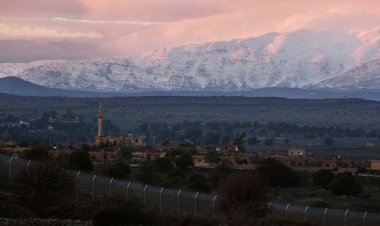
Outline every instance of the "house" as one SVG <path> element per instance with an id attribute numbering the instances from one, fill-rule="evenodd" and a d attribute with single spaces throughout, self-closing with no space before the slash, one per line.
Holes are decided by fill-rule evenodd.
<path id="1" fill-rule="evenodd" d="M 354 172 L 356 171 L 356 167 L 353 160 L 337 159 L 330 159 L 326 160 L 320 160 L 320 167 L 323 169 L 328 169 L 336 171 L 347 171 Z"/>
<path id="2" fill-rule="evenodd" d="M 131 153 L 132 157 L 132 162 L 138 164 L 142 163 L 146 161 L 152 161 L 156 159 L 162 158 L 166 156 L 166 152 L 152 152 L 148 150 L 144 150 L 146 151 L 133 152 Z"/>
<path id="3" fill-rule="evenodd" d="M 238 149 L 237 145 L 229 144 L 225 144 L 219 147 L 220 151 L 227 152 L 237 152 L 238 150 Z"/>
<path id="4" fill-rule="evenodd" d="M 88 152 L 90 158 L 94 165 L 105 164 L 113 164 L 117 160 L 119 156 L 119 152 L 113 151 L 92 151 Z"/>
<path id="5" fill-rule="evenodd" d="M 305 149 L 296 148 L 292 148 L 288 150 L 288 156 L 297 157 L 301 157 L 305 156 Z"/>
<path id="6" fill-rule="evenodd" d="M 380 160 L 370 160 L 370 170 L 374 172 L 380 172 Z"/>

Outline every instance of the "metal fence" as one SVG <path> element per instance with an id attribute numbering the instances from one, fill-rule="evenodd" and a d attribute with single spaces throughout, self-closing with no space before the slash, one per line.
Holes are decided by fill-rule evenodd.
<path id="1" fill-rule="evenodd" d="M 123 181 L 96 175 L 84 173 L 79 171 L 67 170 L 67 172 L 75 178 L 75 191 L 72 197 L 79 200 L 91 202 L 96 202 L 114 197 L 124 197 L 128 199 L 139 199 L 143 204 L 144 211 L 155 211 L 161 213 L 165 213 L 183 215 L 196 215 L 211 218 L 220 218 L 223 214 L 218 208 L 218 196 L 215 194 L 207 194 L 196 192 L 146 185 L 129 181 Z M 380 213 L 375 213 L 333 209 L 325 209 L 306 206 L 288 204 L 268 203 L 268 219 L 273 220 L 297 222 L 303 222 L 312 225 L 341 226 L 380 226 Z M 34 163 L 29 160 L 20 159 L 15 157 L 0 155 L 0 177 L 12 181 L 18 172 L 28 172 Z"/>

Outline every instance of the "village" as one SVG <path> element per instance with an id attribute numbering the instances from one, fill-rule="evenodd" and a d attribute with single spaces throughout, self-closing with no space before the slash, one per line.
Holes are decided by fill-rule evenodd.
<path id="1" fill-rule="evenodd" d="M 97 126 L 98 130 L 93 144 L 89 145 L 90 149 L 87 152 L 94 166 L 110 166 L 119 161 L 122 157 L 122 152 L 123 148 L 129 147 L 133 149 L 130 154 L 129 164 L 133 167 L 156 159 L 163 158 L 170 152 L 183 150 L 190 151 L 194 167 L 199 168 L 210 169 L 215 168 L 221 165 L 234 169 L 241 170 L 254 170 L 260 162 L 266 159 L 273 159 L 277 160 L 286 166 L 296 171 L 315 172 L 321 169 L 327 169 L 335 172 L 368 173 L 376 174 L 380 172 L 380 160 L 375 159 L 366 161 L 360 161 L 341 156 L 315 156 L 303 148 L 289 147 L 287 154 L 279 153 L 275 151 L 258 151 L 253 149 L 242 141 L 238 143 L 220 145 L 216 147 L 211 147 L 204 145 L 196 145 L 192 143 L 185 143 L 178 144 L 167 141 L 157 145 L 146 145 L 145 137 L 130 134 L 126 136 L 107 136 L 104 134 L 103 115 L 103 108 L 101 100 L 98 109 L 98 113 Z M 64 146 L 50 146 L 49 154 L 52 159 L 67 161 L 73 152 L 81 150 L 82 145 L 76 145 Z M 15 156 L 22 156 L 23 152 L 28 151 L 31 147 L 20 147 L 9 144 L 3 143 L 0 147 L 1 152 Z M 58 120 L 69 120 L 78 123 L 78 117 L 72 118 Z M 58 119 L 49 118 L 50 123 Z"/>

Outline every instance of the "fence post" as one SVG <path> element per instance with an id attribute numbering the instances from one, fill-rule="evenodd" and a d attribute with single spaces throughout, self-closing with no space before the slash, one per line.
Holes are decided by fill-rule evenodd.
<path id="1" fill-rule="evenodd" d="M 92 201 L 95 202 L 95 195 L 96 197 L 95 190 L 95 186 L 96 174 L 95 174 L 92 179 L 92 193 L 93 197 L 92 195 Z"/>
<path id="2" fill-rule="evenodd" d="M 271 208 L 273 203 L 271 201 L 268 206 L 268 214 L 270 220 L 271 218 Z"/>
<path id="3" fill-rule="evenodd" d="M 148 185 L 146 185 L 143 192 L 143 198 L 144 212 L 146 211 L 146 192 Z"/>
<path id="4" fill-rule="evenodd" d="M 177 196 L 177 212 L 179 216 L 180 214 L 180 199 L 181 189 L 179 189 Z"/>
<path id="5" fill-rule="evenodd" d="M 11 182 L 12 178 L 12 164 L 14 157 L 13 155 L 9 161 L 9 179 Z"/>
<path id="6" fill-rule="evenodd" d="M 366 224 L 366 219 L 368 212 L 365 212 L 364 216 L 363 217 L 363 226 L 367 225 Z"/>
<path id="7" fill-rule="evenodd" d="M 162 212 L 162 193 L 164 189 L 162 186 L 159 194 L 159 208 L 161 214 Z"/>
<path id="8" fill-rule="evenodd" d="M 324 212 L 324 225 L 326 225 L 327 219 L 327 214 L 328 208 L 326 208 Z"/>
<path id="9" fill-rule="evenodd" d="M 309 207 L 308 205 L 305 209 L 304 214 L 304 220 L 306 224 L 307 221 L 307 212 L 309 208 Z"/>
<path id="10" fill-rule="evenodd" d="M 287 204 L 285 211 L 286 215 L 286 222 L 288 219 L 288 210 L 290 206 L 290 204 Z"/>
<path id="11" fill-rule="evenodd" d="M 26 165 L 26 172 L 28 178 L 29 176 L 29 167 L 31 163 L 31 159 L 30 161 L 29 159 Z"/>
<path id="12" fill-rule="evenodd" d="M 76 200 L 79 200 L 79 178 L 80 172 L 79 170 L 76 176 Z"/>
<path id="13" fill-rule="evenodd" d="M 199 192 L 197 192 L 194 197 L 194 215 L 197 215 L 197 199 Z"/>
<path id="14" fill-rule="evenodd" d="M 129 188 L 131 184 L 131 182 L 129 181 L 126 188 L 126 192 L 127 200 L 129 199 Z"/>
<path id="15" fill-rule="evenodd" d="M 112 186 L 114 178 L 111 178 L 109 184 L 109 198 L 112 198 Z"/>
<path id="16" fill-rule="evenodd" d="M 214 220 L 215 218 L 216 213 L 215 215 L 216 207 L 216 200 L 218 196 L 217 194 L 216 194 L 213 199 L 213 209 L 212 212 L 213 210 L 212 216 Z"/>
<path id="17" fill-rule="evenodd" d="M 347 226 L 347 217 L 349 210 L 347 209 L 344 215 L 344 226 Z"/>

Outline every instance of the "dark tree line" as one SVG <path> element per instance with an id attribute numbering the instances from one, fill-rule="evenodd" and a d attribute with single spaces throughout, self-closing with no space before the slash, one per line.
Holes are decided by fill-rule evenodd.
<path id="1" fill-rule="evenodd" d="M 219 144 L 234 143 L 238 144 L 241 143 L 241 137 L 244 133 L 244 140 L 249 144 L 258 144 L 258 137 L 265 138 L 265 145 L 273 145 L 273 138 L 280 137 L 285 138 L 284 144 L 289 143 L 289 139 L 294 138 L 304 138 L 309 139 L 324 138 L 328 137 L 333 138 L 341 138 L 346 137 L 350 138 L 359 137 L 366 137 L 375 138 L 380 136 L 380 132 L 376 130 L 367 130 L 360 128 L 338 127 L 323 127 L 304 125 L 300 125 L 283 122 L 270 122 L 266 124 L 258 122 L 238 122 L 216 121 L 209 122 L 189 121 L 174 123 L 164 123 L 160 122 L 144 123 L 130 132 L 138 134 L 142 134 L 146 136 L 148 142 L 154 142 L 158 143 L 168 139 L 175 142 L 181 142 L 190 141 L 194 143 L 200 143 L 214 145 Z"/>

